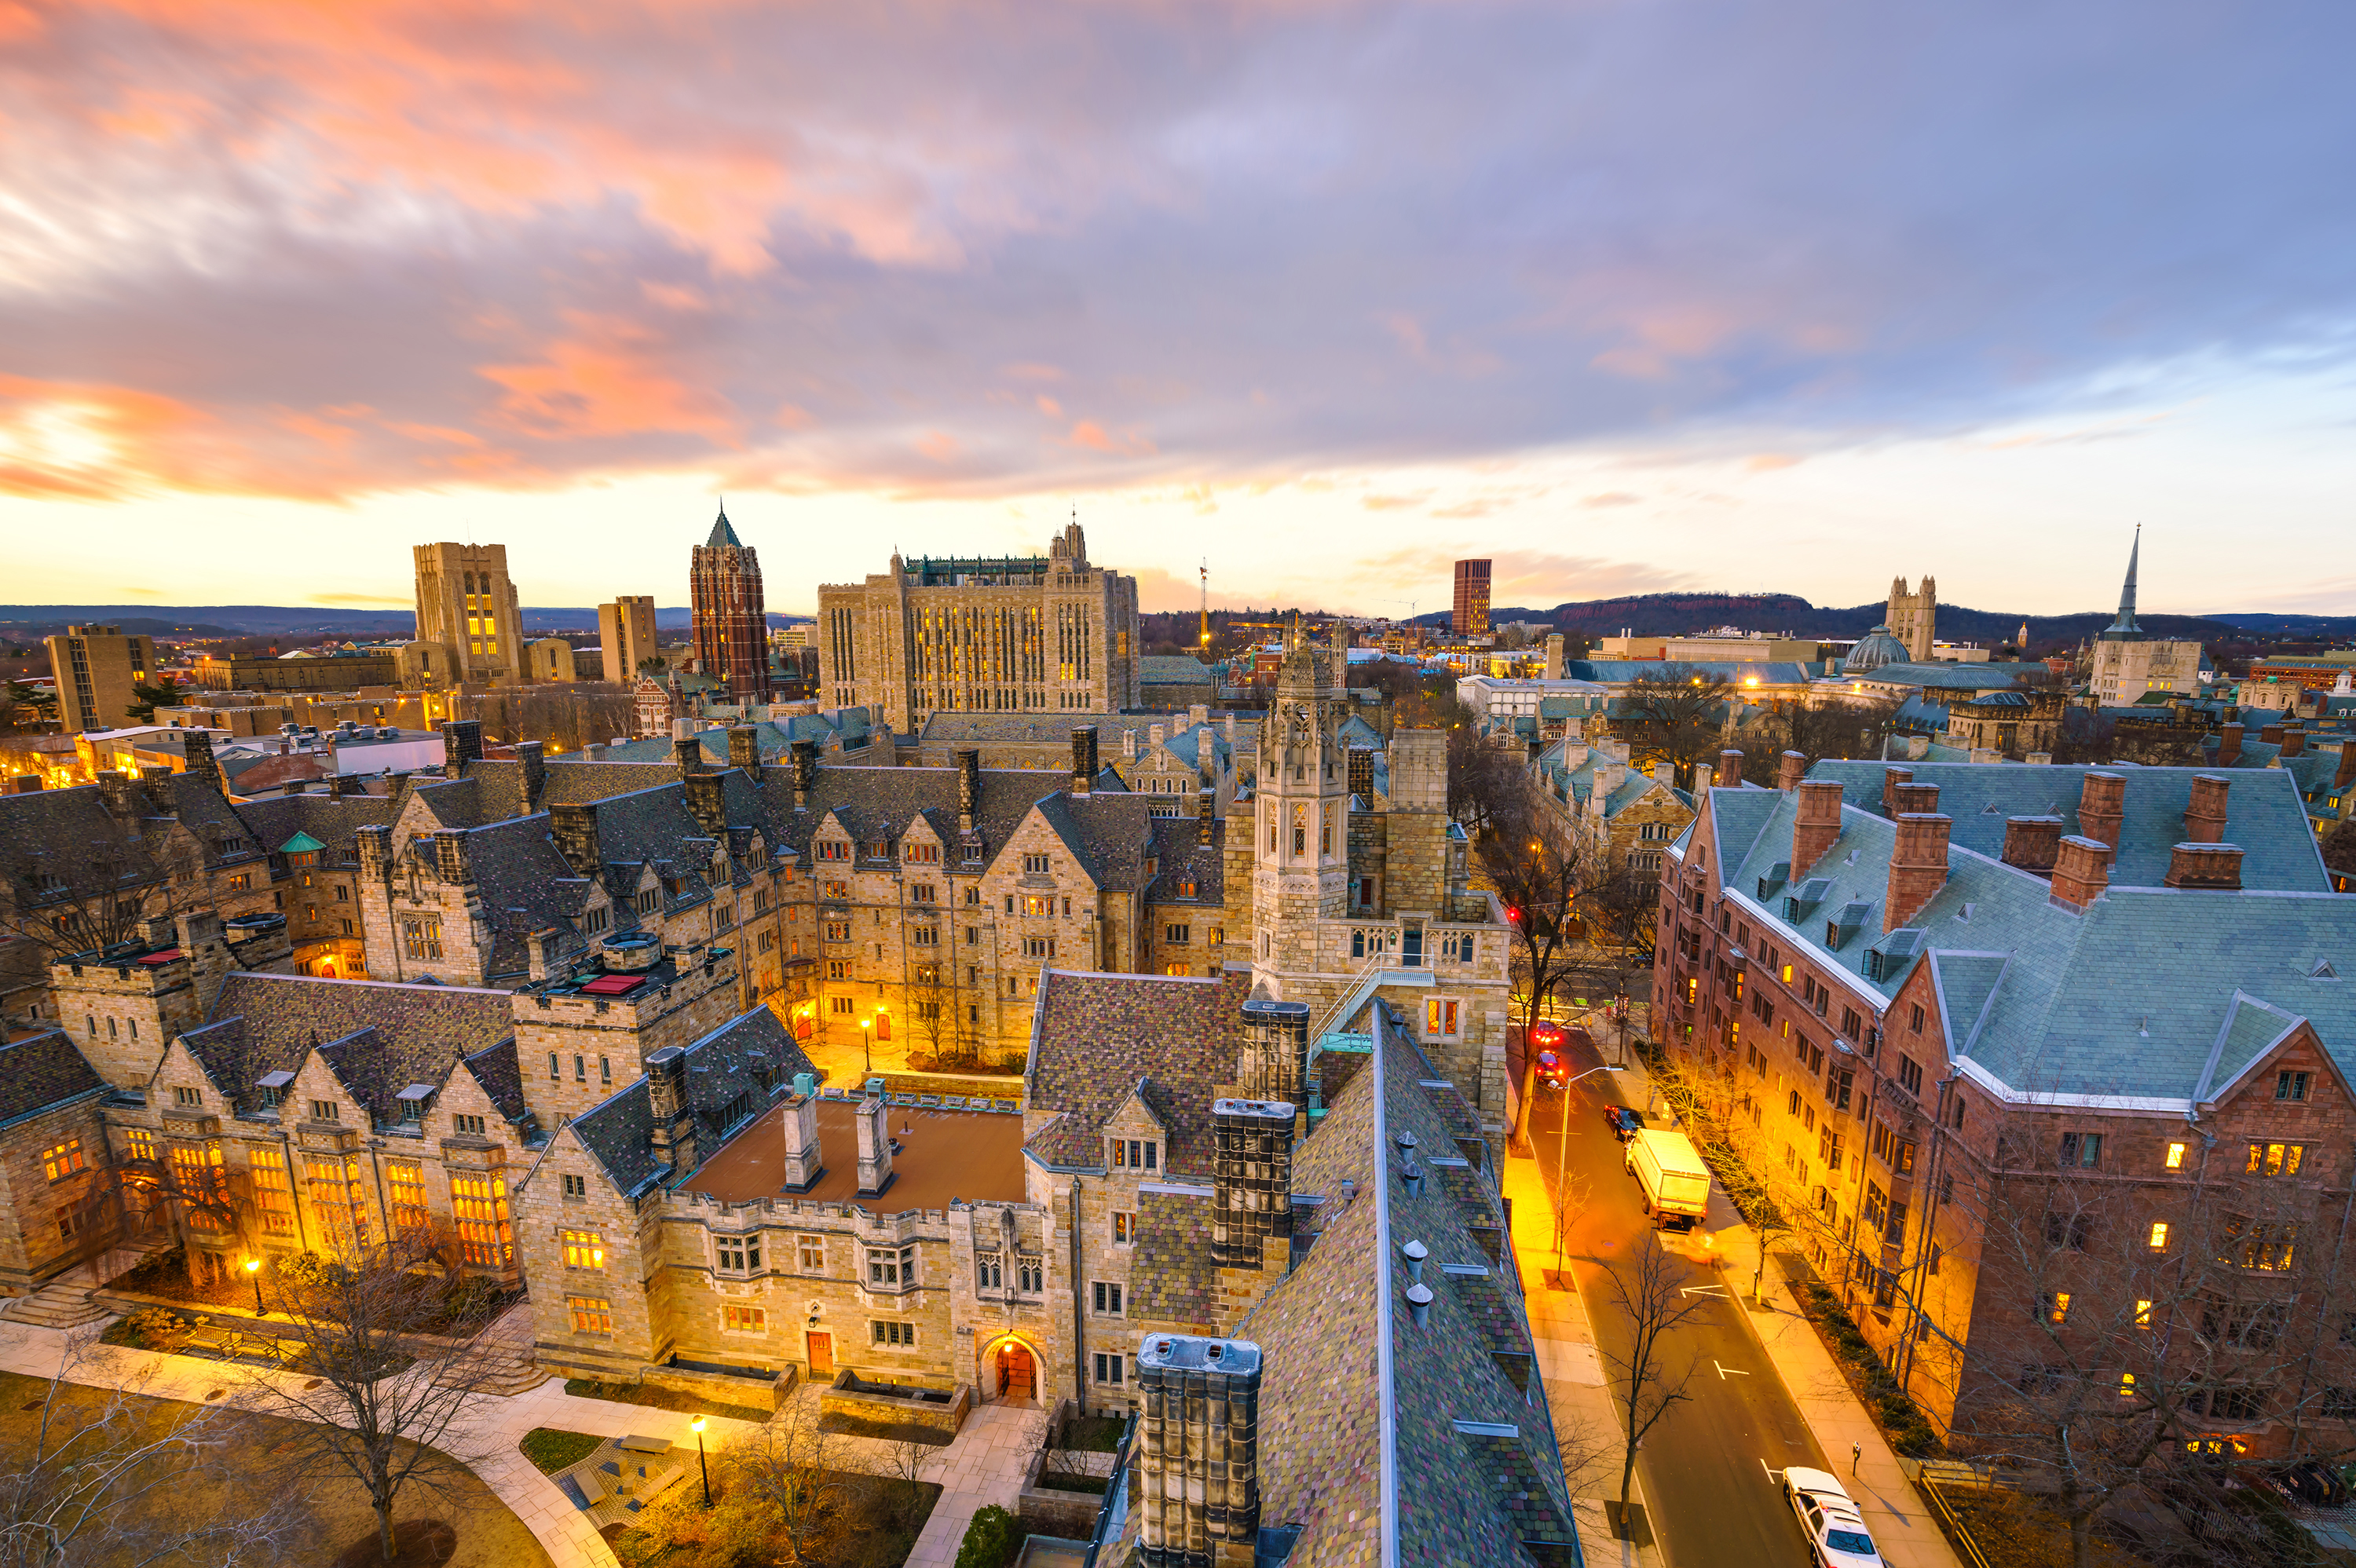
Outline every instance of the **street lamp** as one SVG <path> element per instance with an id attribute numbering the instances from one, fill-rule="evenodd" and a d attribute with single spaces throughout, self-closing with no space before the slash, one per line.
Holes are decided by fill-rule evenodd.
<path id="1" fill-rule="evenodd" d="M 709 1509 L 712 1502 L 709 1485 L 708 1463 L 705 1457 L 703 1434 L 706 1424 L 706 1416 L 697 1413 L 691 1421 L 691 1426 L 697 1437 L 699 1455 L 699 1465 L 701 1477 L 702 1494 L 704 1506 Z"/>
<path id="2" fill-rule="evenodd" d="M 872 1076 L 872 1019 L 861 1019 L 863 1069 L 862 1079 Z"/>
<path id="3" fill-rule="evenodd" d="M 249 1256 L 243 1265 L 249 1275 L 254 1291 L 257 1317 L 267 1317 L 259 1281 L 259 1272 L 262 1266 L 260 1258 Z"/>
<path id="4" fill-rule="evenodd" d="M 1588 1076 L 1600 1072 L 1618 1072 L 1625 1070 L 1621 1067 L 1608 1064 L 1583 1072 L 1566 1079 L 1555 1087 L 1562 1097 L 1558 1112 L 1558 1145 L 1557 1189 L 1555 1200 L 1558 1231 L 1556 1271 L 1560 1274 L 1567 1237 L 1567 1217 L 1564 1197 L 1567 1176 L 1567 1143 L 1569 1118 L 1568 1092 L 1570 1085 Z"/>

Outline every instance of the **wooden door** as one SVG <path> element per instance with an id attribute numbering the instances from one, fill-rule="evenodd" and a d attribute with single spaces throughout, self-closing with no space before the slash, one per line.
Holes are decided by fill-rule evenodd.
<path id="1" fill-rule="evenodd" d="M 835 1371 L 832 1356 L 832 1337 L 830 1332 L 806 1331 L 807 1355 L 809 1371 L 813 1378 L 822 1375 L 831 1378 Z"/>

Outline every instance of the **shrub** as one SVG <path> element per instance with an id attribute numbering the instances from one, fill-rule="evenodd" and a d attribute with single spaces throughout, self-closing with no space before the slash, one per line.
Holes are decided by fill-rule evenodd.
<path id="1" fill-rule="evenodd" d="M 1008 1568 L 1022 1546 L 1025 1536 L 1018 1518 L 997 1505 L 987 1505 L 977 1511 L 969 1526 L 956 1560 L 955 1568 Z"/>
<path id="2" fill-rule="evenodd" d="M 186 1345 L 196 1327 L 192 1321 L 161 1307 L 149 1307 L 131 1315 L 121 1325 L 123 1341 L 135 1347 L 166 1352 L 177 1351 Z"/>

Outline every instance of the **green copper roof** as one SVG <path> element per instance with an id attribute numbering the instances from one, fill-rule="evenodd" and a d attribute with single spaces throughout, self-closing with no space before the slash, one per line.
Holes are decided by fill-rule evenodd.
<path id="1" fill-rule="evenodd" d="M 304 832 L 299 831 L 278 848 L 278 852 L 287 854 L 320 852 L 325 847 L 321 842 Z"/>
<path id="2" fill-rule="evenodd" d="M 741 543 L 725 514 L 723 507 L 719 513 L 712 529 L 707 540 L 707 548 L 723 546 L 741 548 Z"/>

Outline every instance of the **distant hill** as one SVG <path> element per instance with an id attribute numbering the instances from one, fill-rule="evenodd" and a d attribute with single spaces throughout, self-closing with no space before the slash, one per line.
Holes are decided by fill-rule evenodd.
<path id="1" fill-rule="evenodd" d="M 61 632 L 70 624 L 114 624 L 127 635 L 209 636 L 331 635 L 347 638 L 403 636 L 413 634 L 414 613 L 408 610 L 342 611 L 315 607 L 246 605 L 186 607 L 119 605 L 0 605 L 0 637 L 27 642 Z M 525 631 L 594 630 L 598 623 L 595 608 L 526 607 L 521 610 Z M 687 630 L 691 624 L 691 609 L 682 606 L 657 608 L 657 625 L 660 629 Z M 773 629 L 809 622 L 811 617 L 772 613 L 766 621 Z"/>
<path id="2" fill-rule="evenodd" d="M 1849 607 L 1819 607 L 1796 595 L 1667 592 L 1562 603 L 1551 608 L 1493 607 L 1492 622 L 1532 621 L 1592 637 L 1617 635 L 1626 628 L 1639 635 L 1687 635 L 1722 626 L 1832 639 L 1858 637 L 1884 618 L 1887 604 L 1879 601 Z M 2055 616 L 1986 611 L 1942 603 L 1936 608 L 1936 631 L 1943 640 L 1996 645 L 2011 642 L 2024 620 L 2029 624 L 2034 647 L 2077 644 L 2113 623 L 2115 610 L 2092 611 Z M 2356 638 L 2356 616 L 2229 613 L 2204 617 L 2141 613 L 2137 621 L 2146 630 L 2162 635 L 2213 642 L 2249 637 Z M 1416 618 L 1421 623 L 1445 627 L 1450 614 L 1444 611 Z"/>

